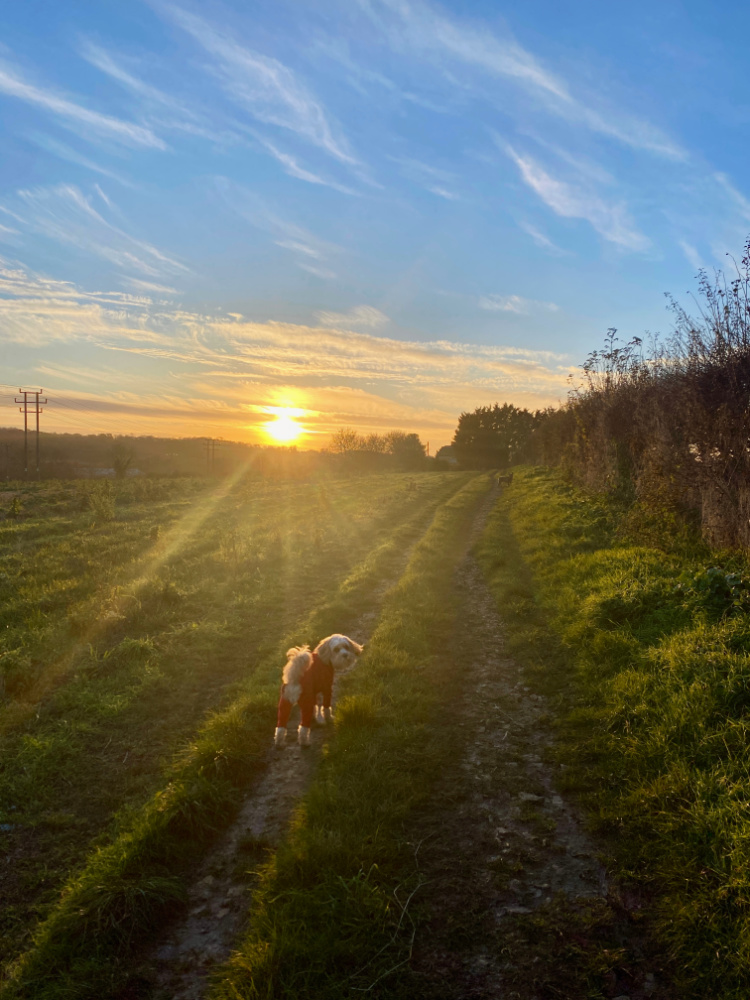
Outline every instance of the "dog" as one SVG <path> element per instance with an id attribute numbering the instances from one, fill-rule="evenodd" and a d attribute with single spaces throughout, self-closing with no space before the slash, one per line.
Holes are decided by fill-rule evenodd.
<path id="1" fill-rule="evenodd" d="M 309 748 L 311 741 L 311 727 L 314 715 L 319 723 L 326 724 L 332 719 L 331 702 L 334 672 L 352 667 L 363 650 L 363 646 L 340 634 L 334 634 L 323 640 L 311 652 L 308 645 L 290 648 L 287 652 L 287 661 L 283 671 L 274 742 L 277 748 L 282 749 L 286 742 L 288 721 L 293 706 L 299 703 L 301 719 L 298 734 L 298 745 Z M 322 695 L 322 705 L 318 704 L 318 695 Z"/>
<path id="2" fill-rule="evenodd" d="M 504 475 L 498 475 L 497 480 L 498 486 L 504 485 L 508 485 L 512 484 L 513 478 L 513 472 L 508 473 L 510 474 Z"/>

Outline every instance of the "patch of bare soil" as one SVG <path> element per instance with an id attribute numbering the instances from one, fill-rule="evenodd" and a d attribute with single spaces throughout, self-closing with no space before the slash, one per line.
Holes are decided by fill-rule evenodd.
<path id="1" fill-rule="evenodd" d="M 641 901 L 609 885 L 594 842 L 585 832 L 576 806 L 555 788 L 560 765 L 549 762 L 552 739 L 544 700 L 525 684 L 523 668 L 503 654 L 503 624 L 496 603 L 474 558 L 468 553 L 456 575 L 456 592 L 462 606 L 450 655 L 461 686 L 449 714 L 441 723 L 452 750 L 434 799 L 434 812 L 419 827 L 418 868 L 427 882 L 418 895 L 428 917 L 416 933 L 412 961 L 415 998 L 514 998 L 518 1000 L 609 998 L 640 1000 L 671 997 L 657 961 L 649 955 L 640 919 Z M 475 538 L 481 532 L 488 508 L 482 510 L 475 525 Z"/>
<path id="2" fill-rule="evenodd" d="M 155 1000 L 199 1000 L 206 995 L 211 970 L 228 959 L 246 923 L 253 887 L 252 870 L 282 838 L 289 825 L 295 806 L 309 785 L 327 736 L 326 727 L 312 729 L 312 747 L 302 748 L 297 745 L 294 723 L 299 711 L 296 707 L 290 721 L 287 747 L 281 750 L 273 748 L 273 729 L 269 729 L 269 747 L 261 779 L 249 792 L 232 824 L 217 841 L 195 873 L 187 891 L 187 907 L 145 957 L 123 996 L 151 997 Z M 366 642 L 379 616 L 379 606 L 394 579 L 378 588 L 373 597 L 373 609 L 362 615 L 350 630 L 351 637 L 362 643 Z M 336 681 L 332 700 L 335 708 Z M 279 679 L 283 664 L 279 664 Z"/>

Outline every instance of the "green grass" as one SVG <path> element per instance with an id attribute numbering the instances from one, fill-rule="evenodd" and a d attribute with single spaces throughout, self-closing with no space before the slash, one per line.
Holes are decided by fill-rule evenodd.
<path id="1" fill-rule="evenodd" d="M 373 588 L 397 569 L 403 548 L 419 536 L 436 505 L 461 487 L 467 477 L 391 476 L 310 484 L 237 483 L 229 492 L 166 500 L 166 510 L 151 501 L 126 508 L 121 519 L 95 527 L 93 537 L 101 560 L 120 531 L 137 539 L 121 562 L 108 564 L 106 585 L 96 584 L 64 617 L 85 620 L 74 629 L 53 618 L 45 627 L 59 630 L 58 646 L 67 658 L 67 666 L 33 709 L 24 687 L 7 709 L 0 783 L 0 819 L 13 829 L 0 835 L 15 858 L 3 920 L 5 955 L 10 957 L 41 917 L 32 946 L 17 972 L 17 989 L 36 995 L 66 995 L 66 983 L 97 983 L 87 995 L 100 995 L 107 962 L 127 954 L 130 946 L 180 894 L 183 870 L 233 811 L 238 789 L 252 777 L 272 729 L 280 660 L 287 645 L 339 630 L 372 601 Z M 74 510 L 55 538 L 69 539 L 71 549 L 57 550 L 50 524 L 27 521 L 24 557 L 39 578 L 48 557 L 56 561 L 58 576 L 76 578 L 82 569 L 66 562 L 86 538 L 91 515 Z M 41 642 L 36 624 L 16 631 L 30 648 Z M 171 527 L 152 539 L 152 523 L 170 523 Z M 5 553 L 12 567 L 15 546 L 9 543 Z M 56 979 L 40 992 L 47 975 Z"/>
<path id="2" fill-rule="evenodd" d="M 750 981 L 750 617 L 700 587 L 680 588 L 679 583 L 720 562 L 724 571 L 746 572 L 746 562 L 737 555 L 709 552 L 686 531 L 648 531 L 644 545 L 631 514 L 568 486 L 554 471 L 520 470 L 490 520 L 479 554 L 507 624 L 509 650 L 528 666 L 560 722 L 558 746 L 568 785 L 579 793 L 594 826 L 605 836 L 614 874 L 625 883 L 637 884 L 648 898 L 653 930 L 672 963 L 681 997 L 746 998 Z"/>
<path id="3" fill-rule="evenodd" d="M 357 995 L 385 982 L 407 962 L 414 931 L 414 899 L 420 885 L 413 836 L 415 819 L 429 798 L 445 748 L 438 729 L 431 725 L 438 705 L 445 697 L 452 664 L 437 655 L 453 630 L 456 610 L 452 569 L 465 546 L 473 511 L 490 484 L 485 476 L 476 478 L 437 511 L 432 525 L 416 547 L 404 576 L 388 596 L 379 624 L 356 671 L 347 677 L 338 706 L 335 732 L 311 788 L 297 812 L 290 834 L 267 865 L 258 872 L 248 936 L 227 966 L 217 971 L 213 999 L 325 997 L 329 1000 Z"/>

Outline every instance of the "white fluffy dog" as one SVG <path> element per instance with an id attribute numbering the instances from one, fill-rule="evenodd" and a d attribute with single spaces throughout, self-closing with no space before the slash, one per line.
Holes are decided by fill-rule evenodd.
<path id="1" fill-rule="evenodd" d="M 340 634 L 334 634 L 321 641 L 312 652 L 308 646 L 294 647 L 287 651 L 287 661 L 283 673 L 274 743 L 279 749 L 285 745 L 289 717 L 294 704 L 299 704 L 301 719 L 297 742 L 302 746 L 310 746 L 310 730 L 314 714 L 318 722 L 325 724 L 331 720 L 331 702 L 334 672 L 349 669 L 363 650 L 363 646 Z M 318 704 L 318 695 L 322 695 L 322 705 Z"/>

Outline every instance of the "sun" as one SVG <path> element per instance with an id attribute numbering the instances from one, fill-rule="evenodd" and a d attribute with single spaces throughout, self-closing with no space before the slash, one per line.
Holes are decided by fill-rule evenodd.
<path id="1" fill-rule="evenodd" d="M 304 429 L 293 417 L 300 415 L 300 411 L 289 407 L 285 408 L 273 408 L 269 407 L 268 412 L 276 414 L 276 419 L 266 423 L 264 428 L 267 435 L 276 442 L 288 444 L 294 442 L 304 433 Z"/>

